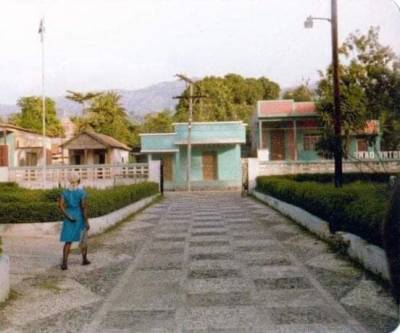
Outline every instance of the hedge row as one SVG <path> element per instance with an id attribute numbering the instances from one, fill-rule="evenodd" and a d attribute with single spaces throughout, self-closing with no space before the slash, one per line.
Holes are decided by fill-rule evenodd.
<path id="1" fill-rule="evenodd" d="M 257 177 L 257 190 L 302 208 L 328 222 L 332 232 L 339 231 L 345 231 L 355 234 L 376 245 L 383 246 L 382 241 L 381 232 L 387 203 L 389 196 L 389 190 L 387 185 L 383 184 L 363 182 L 359 181 L 348 184 L 339 189 L 335 188 L 331 184 L 308 181 L 298 181 L 281 177 Z"/>
<path id="2" fill-rule="evenodd" d="M 13 187 L 4 192 L 4 188 L 0 188 L 0 223 L 21 223 L 42 222 L 57 221 L 62 219 L 62 215 L 57 207 L 57 199 L 63 189 L 45 190 L 29 190 Z M 99 190 L 91 188 L 87 189 L 88 197 L 88 213 L 89 217 L 97 217 L 111 212 L 147 197 L 158 193 L 158 184 L 147 182 L 138 184 L 121 186 Z"/>
<path id="3" fill-rule="evenodd" d="M 389 177 L 394 174 L 387 173 L 343 173 L 343 180 L 344 184 L 349 184 L 358 181 L 363 181 L 377 183 L 389 183 Z M 318 174 L 305 174 L 293 175 L 283 176 L 286 178 L 301 182 L 308 181 L 313 181 L 321 183 L 334 183 L 334 174 L 330 173 L 329 174 L 325 173 Z"/>

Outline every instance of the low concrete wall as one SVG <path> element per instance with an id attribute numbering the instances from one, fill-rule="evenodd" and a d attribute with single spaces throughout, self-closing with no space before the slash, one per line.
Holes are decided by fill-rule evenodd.
<path id="1" fill-rule="evenodd" d="M 9 180 L 9 168 L 7 167 L 0 167 L 0 182 L 8 182 Z"/>
<path id="2" fill-rule="evenodd" d="M 46 236 L 53 237 L 58 237 L 60 233 L 62 222 L 56 221 L 57 222 L 35 223 L 7 224 L 0 224 L 0 236 L 17 236 L 21 237 L 25 236 L 32 237 L 42 237 Z M 91 226 L 90 235 L 95 235 L 100 233 L 111 227 L 149 204 L 159 195 L 156 195 L 146 198 L 108 214 L 99 217 L 88 219 Z"/>
<path id="3" fill-rule="evenodd" d="M 191 181 L 191 190 L 196 191 L 241 191 L 241 182 L 233 180 L 234 181 L 216 180 L 214 181 Z M 187 191 L 187 183 L 165 182 L 164 185 L 164 189 L 167 191 Z"/>
<path id="4" fill-rule="evenodd" d="M 373 245 L 356 235 L 343 232 L 338 232 L 334 235 L 347 245 L 347 254 L 354 260 L 360 263 L 366 269 L 378 275 L 384 279 L 389 280 L 389 271 L 385 251 L 380 247 Z M 270 196 L 253 190 L 252 194 L 261 201 L 266 203 L 286 216 L 290 218 L 321 238 L 330 241 L 335 241 L 335 237 L 329 232 L 329 224 L 325 221 L 296 206 L 287 203 Z"/>
<path id="5" fill-rule="evenodd" d="M 9 271 L 9 257 L 5 255 L 0 255 L 0 302 L 2 302 L 8 298 L 10 288 Z"/>
<path id="6" fill-rule="evenodd" d="M 255 158 L 249 159 L 248 169 L 249 183 L 249 189 L 252 190 L 256 187 L 256 177 L 261 176 L 306 174 L 325 173 L 334 173 L 334 162 L 330 160 L 312 161 L 261 161 Z M 361 173 L 400 173 L 400 160 L 386 161 L 372 161 L 368 160 L 362 161 L 353 161 L 343 160 L 343 172 L 348 173 L 360 172 Z"/>
<path id="7" fill-rule="evenodd" d="M 297 222 L 307 229 L 313 233 L 318 235 L 322 239 L 330 241 L 332 240 L 332 235 L 329 229 L 329 224 L 325 221 L 296 206 L 292 205 L 268 195 L 255 191 L 254 190 L 253 194 L 256 198 L 266 203 L 286 216 Z"/>

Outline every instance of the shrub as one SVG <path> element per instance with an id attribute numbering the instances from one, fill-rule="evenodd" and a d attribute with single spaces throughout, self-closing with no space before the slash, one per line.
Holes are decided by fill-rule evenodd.
<path id="1" fill-rule="evenodd" d="M 388 188 L 385 184 L 369 183 L 358 181 L 344 185 L 341 189 L 334 188 L 332 184 L 325 183 L 321 183 L 314 181 L 305 181 L 306 177 L 300 177 L 302 181 L 297 181 L 295 177 L 287 177 L 278 176 L 274 177 L 257 177 L 257 189 L 260 191 L 302 208 L 315 215 L 327 221 L 332 232 L 339 231 L 344 231 L 353 233 L 378 246 L 382 246 L 381 232 L 385 211 L 385 207 L 389 194 Z"/>
<path id="2" fill-rule="evenodd" d="M 19 188 L 14 191 L 4 192 L 0 189 L 0 223 L 20 223 L 43 222 L 48 222 L 61 220 L 62 216 L 57 206 L 57 199 L 62 191 L 62 189 L 43 190 L 28 190 Z M 91 188 L 87 189 L 88 195 L 88 213 L 89 217 L 96 217 L 101 216 L 128 205 L 141 199 L 158 193 L 158 184 L 146 182 L 132 185 L 120 186 L 100 190 Z"/>
<path id="3" fill-rule="evenodd" d="M 0 182 L 0 189 L 2 190 L 4 188 L 19 188 L 18 184 L 14 182 Z"/>
<path id="4" fill-rule="evenodd" d="M 389 183 L 389 177 L 393 174 L 387 173 L 344 173 L 343 176 L 343 181 L 346 185 L 356 181 L 362 181 L 378 183 Z M 334 183 L 334 174 L 328 174 L 322 173 L 320 174 L 304 174 L 285 176 L 289 178 L 300 182 L 309 181 L 314 181 L 320 183 Z"/>

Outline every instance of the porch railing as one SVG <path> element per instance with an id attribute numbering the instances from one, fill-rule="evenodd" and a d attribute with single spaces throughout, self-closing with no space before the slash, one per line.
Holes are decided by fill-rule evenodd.
<path id="1" fill-rule="evenodd" d="M 149 177 L 149 166 L 145 163 L 137 163 L 133 164 L 100 165 L 49 165 L 46 169 L 46 182 L 62 184 L 66 183 L 70 174 L 73 173 L 79 173 L 82 183 L 89 183 L 97 181 L 106 180 L 130 179 L 135 182 L 146 181 Z M 43 180 L 43 167 L 16 167 L 14 168 L 10 168 L 10 180 L 19 183 L 39 182 Z"/>
<path id="2" fill-rule="evenodd" d="M 377 152 L 357 152 L 355 157 L 359 160 L 399 160 L 400 158 L 400 151 L 381 151 Z"/>

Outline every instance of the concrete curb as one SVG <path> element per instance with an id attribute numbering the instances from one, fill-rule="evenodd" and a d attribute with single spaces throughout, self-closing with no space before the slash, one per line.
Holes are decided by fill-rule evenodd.
<path id="1" fill-rule="evenodd" d="M 296 206 L 292 205 L 268 195 L 254 190 L 251 194 L 256 198 L 272 207 L 293 220 L 321 238 L 330 242 L 334 242 L 340 240 L 340 242 L 346 244 L 347 249 L 346 250 L 349 257 L 361 264 L 366 269 L 386 280 L 389 280 L 389 271 L 385 251 L 380 247 L 373 245 L 356 235 L 350 233 L 338 232 L 332 235 L 329 230 L 329 223 Z"/>
<path id="2" fill-rule="evenodd" d="M 61 229 L 62 221 L 54 221 L 56 222 L 34 223 L 8 224 L 0 224 L 0 236 L 14 236 L 21 237 L 25 236 L 32 237 L 58 237 Z M 151 202 L 160 195 L 158 194 L 143 199 L 120 209 L 105 215 L 99 217 L 88 219 L 91 226 L 90 235 L 95 235 L 103 232 L 107 229 L 113 226 L 130 215 L 136 212 L 151 203 Z"/>
<path id="3" fill-rule="evenodd" d="M 3 254 L 4 255 L 0 255 L 0 303 L 4 301 L 8 298 L 10 288 L 10 284 L 9 271 L 10 267 L 9 257 Z"/>

